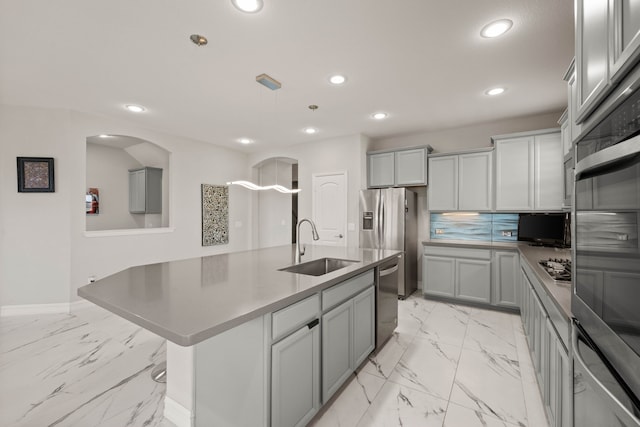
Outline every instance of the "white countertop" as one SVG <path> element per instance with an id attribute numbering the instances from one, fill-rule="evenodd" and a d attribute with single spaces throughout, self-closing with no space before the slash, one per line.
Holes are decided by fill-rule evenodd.
<path id="1" fill-rule="evenodd" d="M 277 270 L 294 264 L 295 244 L 277 247 L 232 253 L 132 267 L 78 289 L 78 295 L 179 345 L 190 346 L 261 315 L 277 310 L 371 268 L 401 253 L 401 251 L 319 246 L 307 245 L 307 254 L 302 258 L 302 262 L 328 257 L 359 261 L 342 269 L 317 277 L 291 273 Z"/>

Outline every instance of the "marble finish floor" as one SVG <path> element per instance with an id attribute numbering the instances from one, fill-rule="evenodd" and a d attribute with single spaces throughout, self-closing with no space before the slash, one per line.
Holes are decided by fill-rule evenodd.
<path id="1" fill-rule="evenodd" d="M 399 303 L 399 325 L 391 340 L 357 372 L 312 422 L 312 426 L 350 427 L 381 426 L 500 426 L 543 427 L 547 424 L 519 316 L 515 315 L 425 300 L 418 293 Z M 94 305 L 66 315 L 0 317 L 0 427 L 58 426 L 145 427 L 175 427 L 162 417 L 165 386 L 151 381 L 150 373 L 154 365 L 165 358 L 165 340 Z"/>

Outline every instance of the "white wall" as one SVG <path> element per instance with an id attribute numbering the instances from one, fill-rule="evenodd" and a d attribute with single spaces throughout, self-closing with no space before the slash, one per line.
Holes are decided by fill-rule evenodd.
<path id="1" fill-rule="evenodd" d="M 92 274 L 100 278 L 129 266 L 248 249 L 250 240 L 251 202 L 247 192 L 230 188 L 230 240 L 228 245 L 201 247 L 201 204 L 200 183 L 225 184 L 232 176 L 238 179 L 249 179 L 249 165 L 246 154 L 205 143 L 146 130 L 130 123 L 69 111 L 12 106 L 0 106 L 0 258 L 0 306 L 46 303 L 62 303 L 78 299 L 75 292 Z M 103 133 L 134 136 L 154 143 L 171 152 L 169 184 L 171 188 L 170 211 L 171 227 L 162 233 L 146 230 L 129 231 L 138 234 L 120 235 L 102 235 L 85 231 L 85 216 L 86 137 Z M 16 193 L 16 156 L 55 157 L 56 193 Z"/>
<path id="2" fill-rule="evenodd" d="M 354 224 L 355 230 L 347 232 L 347 245 L 352 246 L 358 246 L 359 242 L 358 222 L 359 200 L 359 191 L 366 186 L 365 174 L 366 166 L 364 158 L 369 141 L 367 137 L 360 135 L 351 135 L 324 140 L 299 144 L 267 150 L 250 156 L 250 164 L 255 165 L 266 159 L 273 157 L 288 157 L 298 160 L 298 175 L 299 187 L 302 191 L 298 195 L 298 218 L 312 218 L 312 174 L 347 171 L 348 189 L 347 222 Z M 305 232 L 301 237 L 301 242 L 311 243 L 311 232 Z"/>
<path id="3" fill-rule="evenodd" d="M 258 192 L 257 212 L 259 217 L 258 224 L 259 248 L 291 244 L 292 202 L 292 195 L 282 193 L 272 190 Z M 292 169 L 291 164 L 282 161 L 278 161 L 277 166 L 275 161 L 268 161 L 259 167 L 259 184 L 264 186 L 278 184 L 290 188 L 292 179 Z"/>
<path id="4" fill-rule="evenodd" d="M 87 143 L 86 183 L 86 187 L 99 188 L 99 215 L 86 215 L 86 231 L 98 230 L 129 229 L 140 227 L 136 220 L 136 216 L 129 213 L 128 202 L 129 183 L 127 170 L 144 166 L 122 149 L 99 144 Z"/>
<path id="5" fill-rule="evenodd" d="M 479 148 L 490 147 L 492 136 L 510 133 L 552 128 L 559 127 L 557 122 L 563 111 L 558 112 L 487 122 L 468 126 L 437 131 L 410 134 L 371 140 L 370 150 L 378 150 L 425 145 L 430 145 L 434 148 L 434 152 L 441 153 L 460 151 Z"/>

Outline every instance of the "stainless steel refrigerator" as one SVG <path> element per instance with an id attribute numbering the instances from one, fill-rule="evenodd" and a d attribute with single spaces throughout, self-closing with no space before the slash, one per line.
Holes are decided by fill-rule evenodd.
<path id="1" fill-rule="evenodd" d="M 404 251 L 404 262 L 398 272 L 397 294 L 400 298 L 404 299 L 417 289 L 417 196 L 415 192 L 405 188 L 389 188 L 387 189 L 376 189 L 362 190 L 360 194 L 360 246 L 365 248 L 392 249 Z"/>

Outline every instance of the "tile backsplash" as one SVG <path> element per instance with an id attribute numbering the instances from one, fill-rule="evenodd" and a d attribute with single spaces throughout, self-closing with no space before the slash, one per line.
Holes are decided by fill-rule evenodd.
<path id="1" fill-rule="evenodd" d="M 430 216 L 430 240 L 436 240 L 440 239 L 447 240 L 464 240 L 483 241 L 506 242 L 517 242 L 518 219 L 519 217 L 518 213 L 513 214 L 483 213 L 470 213 L 460 212 L 458 213 L 432 213 Z"/>

